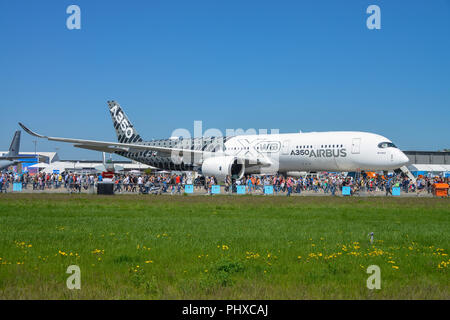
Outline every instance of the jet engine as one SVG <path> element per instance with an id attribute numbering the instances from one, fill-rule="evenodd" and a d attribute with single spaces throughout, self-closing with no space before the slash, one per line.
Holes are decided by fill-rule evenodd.
<path id="1" fill-rule="evenodd" d="M 202 174 L 206 176 L 214 176 L 221 181 L 225 180 L 226 176 L 228 175 L 232 178 L 236 179 L 240 179 L 244 175 L 245 165 L 244 161 L 232 156 L 220 156 L 218 157 L 214 157 L 208 158 L 204 160 L 201 168 Z"/>

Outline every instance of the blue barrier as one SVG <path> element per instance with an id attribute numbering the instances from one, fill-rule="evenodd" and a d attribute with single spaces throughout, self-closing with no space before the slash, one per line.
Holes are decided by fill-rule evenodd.
<path id="1" fill-rule="evenodd" d="M 429 173 L 426 171 L 416 171 L 412 174 L 416 177 L 419 175 L 421 175 L 425 176 Z"/>
<path id="2" fill-rule="evenodd" d="M 190 194 L 188 193 L 192 193 L 194 192 L 194 188 L 192 184 L 188 185 L 190 184 L 185 185 L 185 187 L 184 192 Z"/>
<path id="3" fill-rule="evenodd" d="M 13 185 L 13 191 L 16 192 L 21 192 L 22 190 L 22 183 L 20 182 L 14 182 Z"/>
<path id="4" fill-rule="evenodd" d="M 264 194 L 273 194 L 273 186 L 264 186 Z"/>
<path id="5" fill-rule="evenodd" d="M 346 196 L 350 196 L 351 194 L 351 188 L 348 186 L 343 186 L 342 189 L 342 195 Z"/>
<path id="6" fill-rule="evenodd" d="M 220 185 L 212 185 L 211 189 L 211 193 L 214 194 L 220 194 Z"/>
<path id="7" fill-rule="evenodd" d="M 393 187 L 392 190 L 392 195 L 395 196 L 400 196 L 400 187 Z"/>
<path id="8" fill-rule="evenodd" d="M 237 194 L 245 194 L 246 192 L 246 187 L 243 185 L 238 185 L 236 188 Z"/>

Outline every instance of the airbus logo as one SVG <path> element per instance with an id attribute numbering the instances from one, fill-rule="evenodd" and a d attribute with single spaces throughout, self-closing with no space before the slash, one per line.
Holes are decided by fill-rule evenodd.
<path id="1" fill-rule="evenodd" d="M 347 156 L 347 152 L 345 148 L 342 148 L 338 149 L 328 149 L 306 150 L 300 150 L 296 149 L 291 151 L 290 155 L 315 157 L 315 158 L 324 157 L 328 158 L 335 157 L 335 158 L 340 157 L 345 157 Z"/>
<path id="2" fill-rule="evenodd" d="M 127 138 L 131 138 L 132 137 L 134 132 L 132 127 L 130 125 L 126 119 L 124 119 L 124 115 L 117 105 L 114 105 L 110 110 L 110 111 L 114 118 L 116 123 L 119 123 L 121 129 Z"/>

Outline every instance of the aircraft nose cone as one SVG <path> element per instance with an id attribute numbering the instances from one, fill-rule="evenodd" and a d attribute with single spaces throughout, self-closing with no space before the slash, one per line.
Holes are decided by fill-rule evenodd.
<path id="1" fill-rule="evenodd" d="M 409 158 L 402 152 L 400 150 L 399 153 L 398 158 L 401 166 L 405 165 L 410 162 Z"/>

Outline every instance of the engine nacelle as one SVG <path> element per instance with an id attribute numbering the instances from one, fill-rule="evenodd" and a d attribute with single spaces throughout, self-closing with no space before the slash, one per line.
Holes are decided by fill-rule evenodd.
<path id="1" fill-rule="evenodd" d="M 240 179 L 244 174 L 245 169 L 245 165 L 244 161 L 232 156 L 222 156 L 218 157 L 214 157 L 208 158 L 204 160 L 201 168 L 202 174 L 206 176 L 215 176 L 219 180 L 224 181 L 227 175 L 235 179 Z"/>

